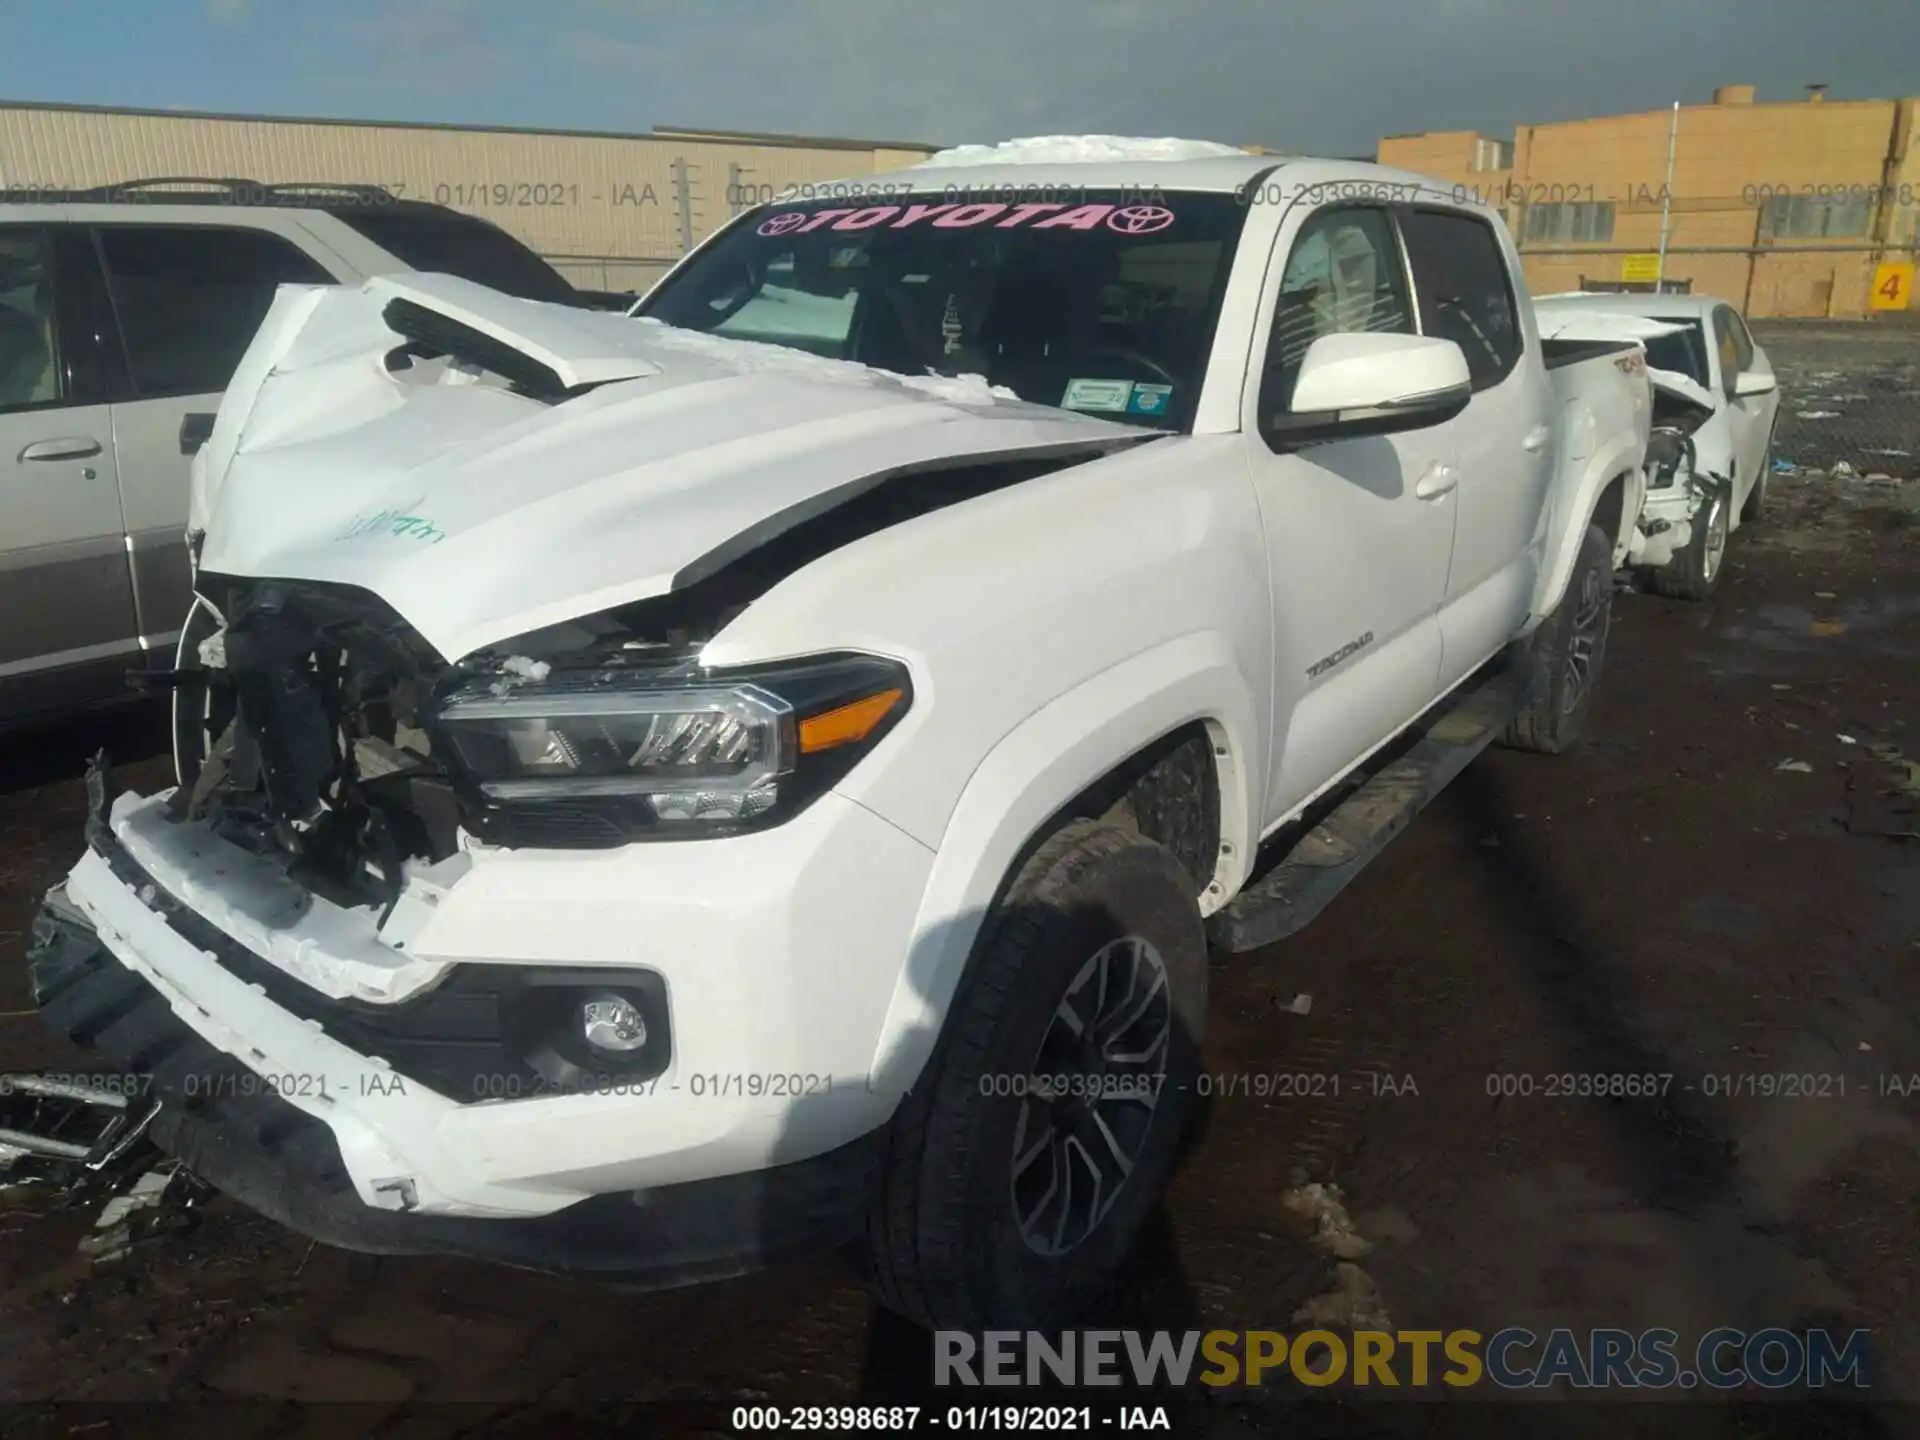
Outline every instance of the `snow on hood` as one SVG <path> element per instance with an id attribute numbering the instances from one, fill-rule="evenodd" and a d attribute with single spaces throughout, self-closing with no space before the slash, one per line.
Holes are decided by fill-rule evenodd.
<path id="1" fill-rule="evenodd" d="M 1200 159 L 1227 156 L 1243 157 L 1250 153 L 1243 148 L 1212 141 L 1174 138 L 1153 138 L 1095 134 L 1078 136 L 1060 135 L 1015 138 L 994 144 L 967 144 L 941 150 L 909 169 L 989 164 L 1046 164 Z"/>
<path id="2" fill-rule="evenodd" d="M 766 538 L 880 474 L 923 464 L 1139 441 L 1152 431 L 1018 400 L 977 377 L 905 377 L 783 348 L 689 332 L 649 320 L 516 299 L 445 277 L 412 275 L 371 281 L 362 287 L 283 287 L 222 399 L 213 434 L 194 464 L 195 526 L 206 530 L 200 567 L 211 573 L 349 583 L 378 593 L 449 660 L 550 624 L 661 593 L 745 537 Z M 392 299 L 405 299 L 534 357 L 563 377 L 598 377 L 598 387 L 556 405 L 460 370 L 389 372 L 387 358 L 402 342 L 381 316 Z"/>

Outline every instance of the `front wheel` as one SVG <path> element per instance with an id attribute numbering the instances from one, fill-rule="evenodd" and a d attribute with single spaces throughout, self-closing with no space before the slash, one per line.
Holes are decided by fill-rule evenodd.
<path id="1" fill-rule="evenodd" d="M 1672 598 L 1699 601 L 1709 599 L 1717 588 L 1729 538 L 1732 503 L 1730 486 L 1716 483 L 1692 518 L 1692 531 L 1687 546 L 1673 555 L 1668 564 L 1651 571 L 1650 582 L 1656 593 Z"/>
<path id="2" fill-rule="evenodd" d="M 230 706 L 213 687 L 202 682 L 177 685 L 172 692 L 171 721 L 176 780 L 183 791 L 191 793 L 198 781 L 204 763 L 220 733 L 231 720 Z M 223 628 L 224 622 L 212 605 L 197 595 L 182 625 L 176 652 L 176 669 L 190 672 L 204 668 L 199 648 Z"/>
<path id="3" fill-rule="evenodd" d="M 1603 529 L 1590 525 L 1585 533 L 1567 589 L 1558 606 L 1525 641 L 1521 662 L 1527 666 L 1529 680 L 1523 706 L 1499 741 L 1509 748 L 1552 754 L 1560 753 L 1573 745 L 1585 728 L 1603 663 L 1610 624 L 1613 549 Z"/>
<path id="4" fill-rule="evenodd" d="M 1191 878 L 1166 848 L 1112 823 L 1071 821 L 1040 846 L 987 917 L 936 1053 L 892 1120 L 869 1224 L 865 1259 L 876 1294 L 886 1306 L 929 1328 L 1050 1328 L 1073 1321 L 1112 1284 L 1133 1250 L 1173 1169 L 1194 1101 L 1206 992 L 1206 946 Z"/>

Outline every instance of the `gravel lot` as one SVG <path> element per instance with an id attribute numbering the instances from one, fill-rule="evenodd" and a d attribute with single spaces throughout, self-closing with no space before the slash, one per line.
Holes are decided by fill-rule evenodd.
<path id="1" fill-rule="evenodd" d="M 1901 316 L 1871 323 L 1820 321 L 1756 321 L 1752 328 L 1756 339 L 1768 352 L 1782 383 L 1783 402 L 1773 455 L 1809 469 L 1825 469 L 1843 461 L 1861 474 L 1882 473 L 1909 478 L 1920 476 L 1920 317 Z"/>
<path id="2" fill-rule="evenodd" d="M 1909 1399 L 1920 1367 L 1919 1100 L 1883 1094 L 1884 1077 L 1920 1074 L 1920 841 L 1854 832 L 1899 775 L 1868 746 L 1920 751 L 1920 486 L 1780 475 L 1767 521 L 1734 537 L 1721 593 L 1705 606 L 1622 593 L 1597 720 L 1585 746 L 1561 759 L 1490 752 L 1308 931 L 1266 954 L 1216 958 L 1209 1067 L 1219 1075 L 1338 1074 L 1339 1099 L 1217 1098 L 1112 1324 L 1154 1328 L 1294 1329 L 1302 1305 L 1329 1322 L 1449 1328 L 1864 1326 L 1875 1332 L 1877 1396 Z M 223 1201 L 114 1266 L 93 1268 L 74 1248 L 92 1219 L 26 1187 L 0 1193 L 0 1397 L 39 1402 L 229 1402 L 220 1430 L 405 1434 L 554 1433 L 551 1405 L 627 1405 L 640 1434 L 722 1433 L 728 1407 L 742 1401 L 948 1403 L 927 1392 L 928 1340 L 876 1312 L 834 1261 L 823 1260 L 704 1290 L 632 1296 L 462 1262 L 371 1258 L 316 1247 Z M 1248 1394 L 1162 1396 L 1185 1434 L 1904 1435 L 1917 1414 L 1686 1401 L 1585 1410 L 1566 1403 L 1351 1403 L 1277 1388 Z M 131 714 L 5 745 L 0 758 L 0 1052 L 11 1069 L 63 1060 L 30 1011 L 18 954 L 34 899 L 75 856 L 83 758 L 98 743 L 145 760 L 128 779 L 163 783 L 154 717 Z M 1341 1270 L 1292 1202 L 1305 1181 L 1336 1183 L 1369 1251 Z M 136 1416 L 145 1429 L 205 1429 L 205 1412 L 12 1410 L 21 1430 L 53 1435 Z M 1544 1076 L 1628 1072 L 1674 1076 L 1661 1099 L 1546 1098 Z M 1710 1078 L 1783 1073 L 1844 1076 L 1844 1097 L 1709 1096 Z M 1875 349 L 1839 347 L 1875 376 L 1901 373 Z M 1776 355 L 1781 368 L 1828 363 L 1812 341 Z M 1497 1099 L 1498 1076 L 1533 1077 L 1536 1094 Z M 315 1420 L 282 1402 L 358 1401 Z"/>

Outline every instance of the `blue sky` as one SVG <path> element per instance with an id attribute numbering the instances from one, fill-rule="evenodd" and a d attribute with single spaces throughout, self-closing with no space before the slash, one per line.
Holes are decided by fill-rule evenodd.
<path id="1" fill-rule="evenodd" d="M 1715 83 L 1758 83 L 1763 98 L 1796 99 L 1805 82 L 1830 82 L 1833 98 L 1920 93 L 1920 70 L 1913 65 L 1910 0 L 1455 0 L 590 0 L 0 0 L 0 98 L 300 115 L 627 130 L 665 124 L 958 142 L 1062 131 L 1181 134 L 1334 153 L 1368 153 L 1381 133 L 1452 127 L 1507 133 L 1515 124 L 1704 101 Z"/>

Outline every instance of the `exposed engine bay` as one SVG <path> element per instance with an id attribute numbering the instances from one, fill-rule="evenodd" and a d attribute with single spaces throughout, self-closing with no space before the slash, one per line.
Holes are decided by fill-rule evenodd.
<path id="1" fill-rule="evenodd" d="M 176 749 L 182 783 L 171 803 L 176 816 L 208 823 L 222 837 L 286 863 L 291 879 L 339 905 L 393 907 L 404 887 L 409 862 L 438 863 L 472 842 L 580 846 L 616 844 L 635 837 L 576 808 L 496 804 L 462 774 L 433 718 L 452 696 L 507 696 L 529 688 L 614 692 L 640 681 L 691 683 L 705 675 L 698 658 L 703 645 L 788 574 L 864 535 L 1105 453 L 964 463 L 888 477 L 711 569 L 682 589 L 545 629 L 449 663 L 386 603 L 369 591 L 340 583 L 243 579 L 202 572 L 184 651 L 202 663 L 155 679 L 176 690 Z"/>
<path id="2" fill-rule="evenodd" d="M 1659 568 L 1672 562 L 1674 555 L 1691 541 L 1694 517 L 1716 491 L 1730 484 L 1730 476 L 1718 474 L 1702 463 L 1695 436 L 1714 415 L 1711 405 L 1656 380 L 1653 386 L 1653 416 L 1646 452 L 1647 493 L 1629 550 L 1629 563 Z"/>

